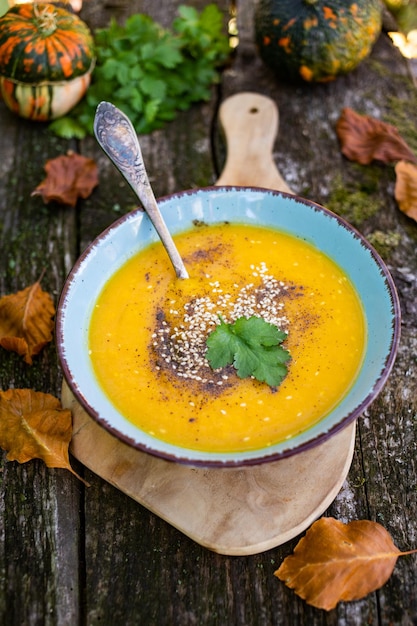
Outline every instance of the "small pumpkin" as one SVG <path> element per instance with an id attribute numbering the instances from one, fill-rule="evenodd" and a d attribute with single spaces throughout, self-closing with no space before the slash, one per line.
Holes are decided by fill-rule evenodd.
<path id="1" fill-rule="evenodd" d="M 34 120 L 45 121 L 59 117 L 67 113 L 84 95 L 90 83 L 91 74 L 95 62 L 93 37 L 88 27 L 78 16 L 62 7 L 49 3 L 40 3 L 36 2 L 13 6 L 0 20 L 0 89 L 5 104 L 20 116 Z"/>
<path id="2" fill-rule="evenodd" d="M 382 20 L 382 12 L 380 0 L 259 0 L 255 13 L 255 37 L 261 58 L 281 76 L 294 81 L 323 82 L 335 79 L 338 75 L 350 72 L 369 54 L 381 30 Z"/>

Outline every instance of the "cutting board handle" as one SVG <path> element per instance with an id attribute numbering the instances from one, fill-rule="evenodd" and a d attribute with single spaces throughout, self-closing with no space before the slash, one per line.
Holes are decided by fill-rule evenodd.
<path id="1" fill-rule="evenodd" d="M 279 119 L 278 109 L 274 101 L 268 97 L 253 92 L 241 92 L 230 97 L 223 102 L 219 111 L 219 119 L 225 135 L 227 146 L 227 156 L 225 166 L 215 185 L 249 186 L 262 187 L 293 193 L 281 175 L 275 164 L 273 157 L 273 151 L 274 143 L 278 133 Z"/>

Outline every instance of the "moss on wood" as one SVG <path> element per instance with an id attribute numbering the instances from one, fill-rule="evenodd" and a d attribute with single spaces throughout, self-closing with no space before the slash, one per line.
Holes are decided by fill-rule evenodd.
<path id="1" fill-rule="evenodd" d="M 402 137 L 408 144 L 411 149 L 417 154 L 417 127 L 416 122 L 417 100 L 417 92 L 414 90 L 406 100 L 391 94 L 388 98 L 388 102 L 390 109 L 389 113 L 385 117 L 385 121 L 395 126 Z"/>
<path id="2" fill-rule="evenodd" d="M 357 179 L 354 181 L 345 181 L 339 172 L 333 180 L 331 187 L 330 194 L 327 200 L 327 205 L 329 209 L 341 216 L 358 228 L 368 219 L 375 215 L 381 207 L 380 200 L 377 194 L 377 187 L 371 184 L 371 179 L 366 176 L 361 180 Z"/>
<path id="3" fill-rule="evenodd" d="M 385 260 L 389 259 L 393 251 L 399 244 L 401 240 L 401 235 L 397 232 L 391 230 L 386 232 L 380 230 L 376 230 L 366 236 L 368 240 L 377 251 Z"/>

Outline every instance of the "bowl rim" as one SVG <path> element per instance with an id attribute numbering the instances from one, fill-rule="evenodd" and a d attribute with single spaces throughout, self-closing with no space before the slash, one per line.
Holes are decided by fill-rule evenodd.
<path id="1" fill-rule="evenodd" d="M 65 315 L 65 304 L 69 290 L 79 270 L 94 248 L 127 221 L 134 219 L 139 214 L 145 214 L 140 206 L 119 217 L 102 231 L 92 240 L 78 257 L 67 276 L 61 291 L 58 303 L 55 325 L 57 352 L 65 380 L 75 399 L 87 413 L 92 418 L 108 432 L 124 443 L 138 450 L 159 458 L 181 464 L 205 467 L 243 467 L 281 460 L 303 452 L 324 442 L 357 419 L 376 398 L 384 386 L 394 365 L 400 341 L 401 329 L 401 308 L 396 286 L 387 266 L 379 254 L 360 232 L 345 219 L 324 206 L 296 194 L 262 187 L 225 185 L 194 188 L 163 196 L 157 199 L 162 209 L 166 203 L 199 193 L 213 193 L 229 191 L 265 193 L 294 200 L 324 214 L 335 221 L 358 239 L 360 244 L 367 249 L 387 286 L 392 308 L 390 345 L 385 361 L 381 366 L 380 373 L 370 390 L 359 404 L 338 422 L 326 430 L 293 447 L 286 448 L 280 451 L 271 451 L 271 454 L 261 454 L 266 448 L 259 448 L 259 456 L 234 460 L 229 458 L 225 460 L 217 459 L 191 459 L 184 455 L 171 453 L 153 448 L 142 442 L 138 442 L 112 425 L 93 408 L 84 394 L 73 379 L 65 356 L 63 327 Z"/>

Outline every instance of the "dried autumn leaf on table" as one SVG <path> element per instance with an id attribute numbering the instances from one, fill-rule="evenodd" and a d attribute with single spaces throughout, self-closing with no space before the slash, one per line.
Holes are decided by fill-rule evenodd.
<path id="1" fill-rule="evenodd" d="M 32 285 L 14 294 L 7 295 L 0 298 L 0 345 L 7 350 L 16 352 L 23 357 L 25 362 L 31 365 L 33 356 L 37 355 L 47 343 L 51 342 L 54 323 L 55 308 L 51 296 L 42 290 L 39 280 Z"/>
<path id="2" fill-rule="evenodd" d="M 70 151 L 66 154 L 47 161 L 44 167 L 47 176 L 41 184 L 32 192 L 31 196 L 41 195 L 45 203 L 54 201 L 74 208 L 79 198 L 87 198 L 98 184 L 98 169 L 95 161 Z"/>
<path id="3" fill-rule="evenodd" d="M 398 557 L 415 551 L 401 552 L 394 544 L 389 534 L 380 524 L 370 521 L 355 521 L 345 524 L 333 518 L 323 518 L 314 523 L 297 545 L 293 554 L 285 558 L 279 569 L 275 572 L 276 576 L 308 603 L 317 608 L 332 610 L 339 601 L 347 601 L 361 598 L 382 586 L 389 578 L 395 566 Z"/>
<path id="4" fill-rule="evenodd" d="M 41 458 L 49 468 L 63 468 L 68 470 L 79 478 L 70 466 L 68 448 L 72 434 L 71 410 L 63 409 L 58 399 L 52 395 L 27 389 L 10 389 L 6 391 L 0 391 L 0 447 L 7 451 L 7 460 L 24 463 L 35 458 Z"/>
<path id="5" fill-rule="evenodd" d="M 409 217 L 417 221 L 417 167 L 410 163 L 401 160 L 395 167 L 396 176 L 395 193 L 395 198 L 400 209 Z"/>
<path id="6" fill-rule="evenodd" d="M 417 158 L 394 126 L 365 115 L 361 115 L 349 108 L 344 108 L 336 126 L 336 131 L 341 144 L 342 152 L 347 158 L 363 165 L 369 164 L 374 160 L 378 160 L 388 164 L 402 160 L 417 163 Z"/>

